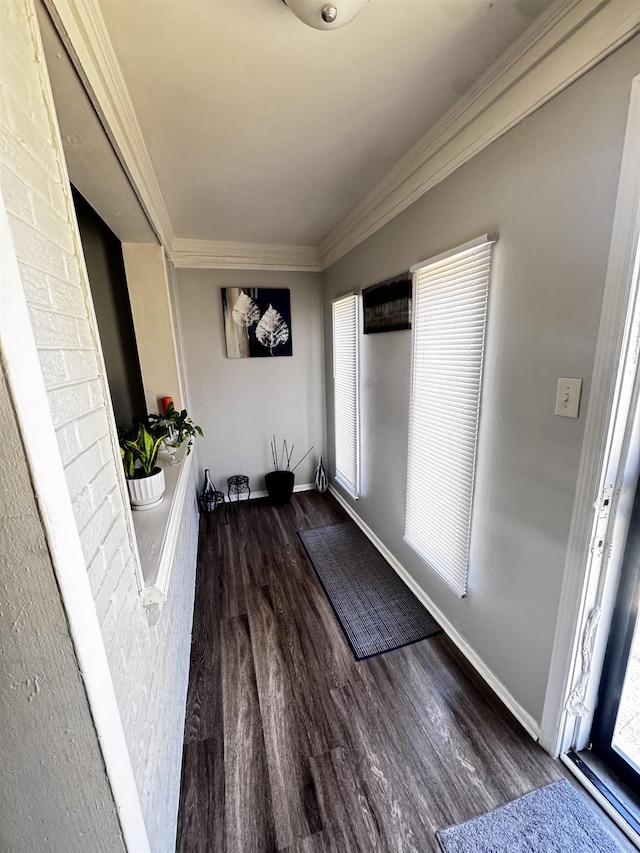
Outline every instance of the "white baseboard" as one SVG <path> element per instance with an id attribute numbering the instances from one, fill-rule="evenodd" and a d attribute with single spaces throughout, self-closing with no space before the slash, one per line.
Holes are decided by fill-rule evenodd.
<path id="1" fill-rule="evenodd" d="M 307 483 L 294 486 L 294 493 L 311 490 L 315 489 L 314 483 Z M 251 495 L 251 499 L 268 497 L 268 493 L 266 490 L 254 491 L 252 488 Z"/>
<path id="2" fill-rule="evenodd" d="M 331 483 L 328 489 L 377 549 L 438 622 L 444 631 L 508 709 L 521 724 L 534 740 L 538 741 L 540 732 L 539 725 L 535 720 L 514 698 L 506 688 L 437 606 L 432 601 L 422 588 L 370 528 L 360 517 Z"/>

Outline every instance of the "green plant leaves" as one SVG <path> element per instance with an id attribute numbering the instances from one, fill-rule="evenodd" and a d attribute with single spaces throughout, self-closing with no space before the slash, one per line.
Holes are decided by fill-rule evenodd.
<path id="1" fill-rule="evenodd" d="M 135 474 L 135 462 L 139 463 L 146 476 L 150 476 L 153 472 L 155 467 L 158 453 L 164 436 L 154 437 L 141 423 L 135 441 L 129 440 L 123 440 L 121 447 L 121 453 L 123 457 L 123 463 L 125 467 L 125 475 L 128 479 L 132 479 Z M 129 465 L 129 474 L 127 467 L 127 453 L 131 454 L 131 458 L 134 460 L 133 467 Z"/>
<path id="2" fill-rule="evenodd" d="M 135 458 L 133 453 L 130 448 L 121 445 L 120 450 L 126 479 L 133 479 L 135 466 Z"/>
<path id="3" fill-rule="evenodd" d="M 191 441 L 196 434 L 203 437 L 203 430 L 190 419 L 185 408 L 178 412 L 170 402 L 165 416 L 154 414 L 149 415 L 145 424 L 135 417 L 131 429 L 120 430 L 120 448 L 126 479 L 132 479 L 142 471 L 145 476 L 150 476 L 156 466 L 157 456 L 161 445 L 170 432 L 169 427 L 177 434 L 178 438 L 170 441 L 173 447 L 179 447 L 185 440 L 189 441 L 187 452 L 189 454 Z"/>
<path id="4" fill-rule="evenodd" d="M 158 430 L 162 430 L 164 438 L 169 430 L 170 425 L 178 434 L 178 439 L 171 442 L 173 446 L 178 447 L 186 440 L 193 438 L 197 434 L 203 437 L 203 432 L 200 426 L 196 425 L 189 416 L 186 409 L 180 411 L 176 410 L 172 402 L 168 404 L 166 415 L 150 415 L 149 420 L 154 433 L 158 435 Z"/>

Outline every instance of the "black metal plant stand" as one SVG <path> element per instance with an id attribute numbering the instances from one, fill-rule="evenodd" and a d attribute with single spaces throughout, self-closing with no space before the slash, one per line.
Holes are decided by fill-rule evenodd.
<path id="1" fill-rule="evenodd" d="M 240 495 L 247 493 L 246 501 L 250 500 L 251 492 L 249 484 L 249 477 L 245 475 L 235 475 L 227 479 L 228 491 L 228 498 L 230 505 L 232 502 L 232 495 L 236 496 L 236 502 L 240 502 Z"/>

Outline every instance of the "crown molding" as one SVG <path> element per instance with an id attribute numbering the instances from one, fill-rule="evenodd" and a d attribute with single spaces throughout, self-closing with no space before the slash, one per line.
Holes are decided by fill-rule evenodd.
<path id="1" fill-rule="evenodd" d="M 127 87 L 121 71 L 98 3 L 79 0 L 43 0 L 50 14 L 118 157 L 163 248 L 176 267 L 197 267 L 215 269 L 263 269 L 319 272 L 321 268 L 318 249 L 314 247 L 267 245 L 183 239 L 176 237 Z"/>
<path id="2" fill-rule="evenodd" d="M 573 82 L 640 30 L 640 8 L 635 0 L 557 0 L 481 78 L 473 89 L 462 98 L 419 140 L 371 193 L 323 240 L 319 247 L 280 246 L 195 240 L 176 238 L 142 133 L 97 2 L 78 0 L 44 0 L 116 152 L 151 224 L 175 266 L 220 269 L 267 269 L 317 271 L 325 269 L 397 216 L 419 198 Z"/>
<path id="3" fill-rule="evenodd" d="M 474 88 L 454 105 L 410 150 L 382 181 L 320 244 L 320 254 L 323 270 L 385 225 L 419 198 L 560 92 L 640 30 L 640 7 L 636 0 L 558 0 L 523 35 L 480 79 Z"/>
<path id="4" fill-rule="evenodd" d="M 212 241 L 175 238 L 169 257 L 177 268 L 242 269 L 321 272 L 319 252 L 316 247 L 304 246 L 269 245 Z"/>
<path id="5" fill-rule="evenodd" d="M 165 249 L 169 249 L 175 238 L 171 222 L 129 93 L 109 37 L 99 4 L 96 0 L 43 0 L 92 102 L 96 112 L 151 225 Z"/>

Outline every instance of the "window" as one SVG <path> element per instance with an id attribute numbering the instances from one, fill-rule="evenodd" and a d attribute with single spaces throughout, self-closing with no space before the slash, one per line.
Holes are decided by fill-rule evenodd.
<path id="1" fill-rule="evenodd" d="M 485 236 L 413 267 L 414 279 L 411 381 L 405 541 L 462 597 L 466 594 L 476 451 L 492 240 Z"/>
<path id="2" fill-rule="evenodd" d="M 354 497 L 358 497 L 359 491 L 359 400 L 358 375 L 358 295 L 349 295 L 336 300 L 332 303 L 333 335 L 334 418 L 336 480 Z"/>

